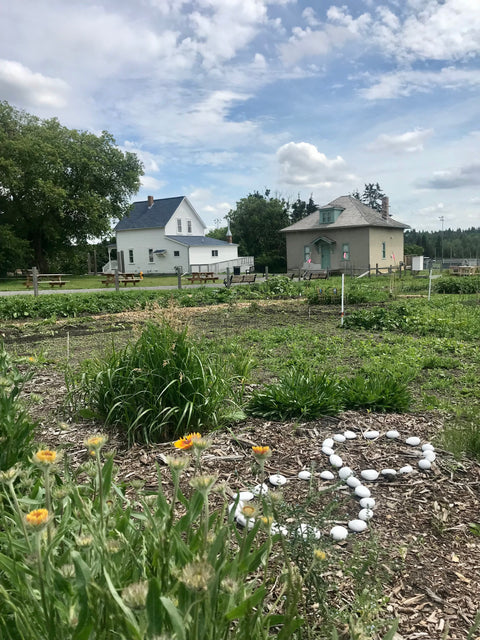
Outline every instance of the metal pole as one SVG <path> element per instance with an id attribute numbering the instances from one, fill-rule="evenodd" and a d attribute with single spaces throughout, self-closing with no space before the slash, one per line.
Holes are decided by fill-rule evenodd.
<path id="1" fill-rule="evenodd" d="M 34 296 L 36 297 L 39 295 L 38 276 L 38 270 L 35 266 L 32 269 L 32 279 Z"/>
<path id="2" fill-rule="evenodd" d="M 342 283 L 341 294 L 341 326 L 343 326 L 344 320 L 344 276 L 343 272 L 341 278 Z"/>
<path id="3" fill-rule="evenodd" d="M 432 277 L 432 267 L 430 270 L 429 277 L 429 282 L 428 295 L 428 299 L 430 302 L 431 295 Z"/>

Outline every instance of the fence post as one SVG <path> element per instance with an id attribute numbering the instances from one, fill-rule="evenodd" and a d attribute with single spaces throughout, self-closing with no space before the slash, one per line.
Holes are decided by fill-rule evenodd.
<path id="1" fill-rule="evenodd" d="M 38 270 L 35 266 L 32 269 L 32 274 L 33 292 L 35 297 L 39 296 L 38 276 Z"/>
<path id="2" fill-rule="evenodd" d="M 118 268 L 114 271 L 115 289 L 117 291 L 119 291 L 119 273 Z"/>
<path id="3" fill-rule="evenodd" d="M 226 270 L 226 284 L 227 288 L 230 288 L 231 283 L 230 278 L 230 267 L 227 267 Z"/>
<path id="4" fill-rule="evenodd" d="M 368 263 L 368 276 L 370 279 L 371 275 L 371 265 L 372 264 Z"/>
<path id="5" fill-rule="evenodd" d="M 265 280 L 269 281 L 268 280 L 268 266 L 265 266 Z"/>

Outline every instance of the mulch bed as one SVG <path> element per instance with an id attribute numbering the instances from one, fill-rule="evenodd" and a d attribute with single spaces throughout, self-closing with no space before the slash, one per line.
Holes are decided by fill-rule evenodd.
<path id="1" fill-rule="evenodd" d="M 215 473 L 234 491 L 248 488 L 257 482 L 255 467 L 252 463 L 251 445 L 268 444 L 274 451 L 265 468 L 267 473 L 282 473 L 289 481 L 282 488 L 286 502 L 302 502 L 309 490 L 310 483 L 297 479 L 300 469 L 330 469 L 326 456 L 319 451 L 325 438 L 348 429 L 357 432 L 360 438 L 335 446 L 335 450 L 356 473 L 365 468 L 399 468 L 408 463 L 416 469 L 413 473 L 396 477 L 393 481 L 379 480 L 369 485 L 376 501 L 375 516 L 369 526 L 396 569 L 385 586 L 388 615 L 401 621 L 396 640 L 466 640 L 480 604 L 480 538 L 471 531 L 470 523 L 480 523 L 480 464 L 470 461 L 457 462 L 449 453 L 437 449 L 437 458 L 431 471 L 422 472 L 417 469 L 418 450 L 401 443 L 407 436 L 416 435 L 424 442 L 433 441 L 443 426 L 438 416 L 425 414 L 369 414 L 346 412 L 338 418 L 329 418 L 305 424 L 279 423 L 250 419 L 236 425 L 233 431 L 223 431 L 212 434 L 212 445 L 203 456 L 204 471 Z M 58 426 L 66 389 L 61 374 L 44 370 L 38 373 L 29 388 L 42 398 L 33 413 L 40 422 L 36 441 L 51 448 L 62 447 L 75 465 L 86 460 L 84 439 L 99 432 L 99 425 L 92 422 L 71 422 L 63 429 Z M 114 449 L 119 480 L 143 479 L 147 490 L 157 489 L 156 464 L 164 465 L 164 456 L 175 452 L 170 444 L 127 447 L 119 433 L 110 433 L 109 448 Z M 357 516 L 358 508 L 346 487 L 324 493 L 327 501 L 334 497 L 338 502 L 334 523 L 344 524 Z M 403 440 L 393 442 L 382 436 L 373 442 L 362 439 L 361 433 L 374 428 L 383 434 L 390 429 L 398 429 Z M 316 477 L 311 487 L 322 491 L 333 485 Z M 169 495 L 169 475 L 167 471 L 162 478 L 162 486 Z M 347 552 L 355 536 L 351 535 L 343 545 Z M 478 631 L 471 640 L 480 640 Z M 184 485 L 188 487 L 188 475 L 187 470 Z"/>

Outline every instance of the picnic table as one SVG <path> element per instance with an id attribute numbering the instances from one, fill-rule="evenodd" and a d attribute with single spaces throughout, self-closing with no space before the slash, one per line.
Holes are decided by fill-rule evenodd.
<path id="1" fill-rule="evenodd" d="M 39 284 L 48 282 L 48 283 L 53 289 L 56 285 L 60 288 L 64 286 L 68 281 L 61 279 L 68 274 L 59 273 L 53 274 L 42 274 L 38 273 L 37 276 L 37 281 Z M 29 288 L 33 286 L 33 274 L 29 272 L 26 276 L 25 287 Z"/>
<path id="2" fill-rule="evenodd" d="M 133 284 L 135 287 L 137 283 L 141 281 L 141 277 L 133 273 L 118 273 L 119 281 L 125 287 L 129 284 Z M 108 287 L 111 284 L 115 284 L 115 273 L 107 273 L 103 275 L 106 277 L 100 281 Z"/>
<path id="3" fill-rule="evenodd" d="M 224 280 L 224 285 L 228 287 L 233 284 L 253 284 L 256 279 L 256 274 L 247 273 L 245 274 L 230 275 L 228 280 L 226 277 Z"/>
<path id="4" fill-rule="evenodd" d="M 218 279 L 218 275 L 213 272 L 192 272 L 191 276 L 187 278 L 190 282 L 192 284 L 198 283 L 203 284 L 201 283 L 211 282 L 215 283 Z"/>

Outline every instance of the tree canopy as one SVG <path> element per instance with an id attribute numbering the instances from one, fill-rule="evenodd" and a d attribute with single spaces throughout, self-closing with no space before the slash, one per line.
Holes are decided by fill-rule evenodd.
<path id="1" fill-rule="evenodd" d="M 284 234 L 279 233 L 279 230 L 290 224 L 289 203 L 282 198 L 270 197 L 270 191 L 266 190 L 264 194 L 255 191 L 236 203 L 236 208 L 228 213 L 233 241 L 239 244 L 239 255 L 250 255 L 255 256 L 255 265 L 261 269 L 267 266 L 273 271 L 284 271 L 286 267 L 286 243 Z"/>
<path id="2" fill-rule="evenodd" d="M 93 237 L 102 237 L 111 231 L 112 221 L 123 217 L 128 211 L 131 197 L 138 191 L 143 170 L 141 162 L 134 153 L 120 151 L 112 135 L 105 131 L 98 136 L 88 132 L 69 129 L 61 125 L 57 119 L 43 120 L 13 107 L 6 102 L 0 102 L 0 227 L 8 226 L 15 237 L 28 243 L 36 265 L 42 270 L 48 269 L 48 264 L 60 252 L 68 251 L 75 245 L 84 245 Z"/>
<path id="3" fill-rule="evenodd" d="M 382 190 L 378 183 L 368 183 L 364 185 L 364 190 L 362 194 L 359 193 L 358 189 L 352 193 L 352 196 L 358 199 L 365 204 L 370 207 L 378 211 L 382 211 L 382 200 L 386 194 Z"/>

